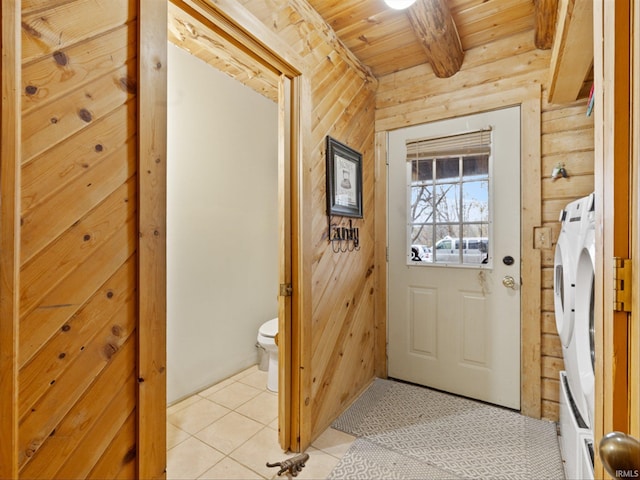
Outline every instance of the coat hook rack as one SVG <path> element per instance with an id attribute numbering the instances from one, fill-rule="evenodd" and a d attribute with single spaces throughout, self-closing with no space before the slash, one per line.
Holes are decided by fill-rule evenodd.
<path id="1" fill-rule="evenodd" d="M 331 219 L 329 219 L 329 240 L 332 246 L 333 253 L 356 251 L 360 250 L 359 235 L 359 228 L 352 225 L 352 220 L 349 220 L 349 227 L 340 226 L 334 223 L 331 223 Z"/>

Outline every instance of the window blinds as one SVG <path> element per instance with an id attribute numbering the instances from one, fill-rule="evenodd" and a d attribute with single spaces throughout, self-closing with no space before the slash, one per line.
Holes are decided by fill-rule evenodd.
<path id="1" fill-rule="evenodd" d="M 440 137 L 407 140 L 406 144 L 407 152 L 407 161 L 419 159 L 450 156 L 454 155 L 477 154 L 489 154 L 491 145 L 491 128 L 490 128 L 455 135 Z"/>

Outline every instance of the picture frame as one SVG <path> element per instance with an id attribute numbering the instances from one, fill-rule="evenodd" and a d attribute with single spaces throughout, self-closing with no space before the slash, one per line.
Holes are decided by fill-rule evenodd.
<path id="1" fill-rule="evenodd" d="M 334 215 L 358 218 L 363 218 L 362 199 L 362 154 L 331 137 L 326 136 L 326 151 L 327 213 L 330 217 Z"/>

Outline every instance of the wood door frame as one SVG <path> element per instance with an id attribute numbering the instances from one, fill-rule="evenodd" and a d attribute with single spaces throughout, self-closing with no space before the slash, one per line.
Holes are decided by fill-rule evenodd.
<path id="1" fill-rule="evenodd" d="M 138 9 L 138 149 L 137 177 L 138 181 L 138 282 L 137 286 L 138 300 L 138 351 L 137 460 L 138 478 L 158 479 L 166 477 L 166 223 L 167 121 L 167 8 L 165 3 L 154 0 L 139 0 Z"/>
<path id="2" fill-rule="evenodd" d="M 640 6 L 637 1 L 634 5 L 633 17 L 632 46 L 632 79 L 633 83 L 631 88 L 632 96 L 632 145 L 631 149 L 633 177 L 632 182 L 632 236 L 633 242 L 632 246 L 633 270 L 634 274 L 633 283 L 636 287 L 633 291 L 632 307 L 633 313 L 631 318 L 630 341 L 629 349 L 630 353 L 629 369 L 630 387 L 630 434 L 640 439 L 640 293 L 637 287 L 640 283 L 640 227 L 640 175 L 638 171 L 640 167 L 640 19 Z"/>
<path id="3" fill-rule="evenodd" d="M 595 300 L 594 310 L 596 338 L 594 445 L 596 453 L 601 437 L 616 429 L 640 437 L 640 387 L 638 377 L 640 366 L 640 332 L 638 282 L 640 283 L 638 182 L 640 127 L 639 95 L 640 53 L 637 46 L 640 38 L 640 7 L 637 0 L 624 0 L 616 1 L 600 0 L 594 3 L 594 101 L 595 173 L 596 232 L 596 272 L 594 292 Z M 614 311 L 614 284 L 613 273 L 614 257 L 630 258 L 632 267 L 632 290 L 631 313 Z M 596 455 L 594 478 L 604 478 L 605 474 L 600 458 Z"/>
<path id="4" fill-rule="evenodd" d="M 1 86 L 0 105 L 1 109 L 0 124 L 1 131 L 0 136 L 0 436 L 3 440 L 0 444 L 0 478 L 18 478 L 18 360 L 19 288 L 20 260 L 20 176 L 21 150 L 21 97 L 20 93 L 21 77 L 21 0 L 1 3 L 0 37 L 1 57 L 0 62 Z"/>
<path id="5" fill-rule="evenodd" d="M 235 1 L 208 2 L 203 0 L 170 0 L 173 4 L 205 25 L 221 38 L 248 53 L 266 68 L 280 73 L 278 110 L 279 124 L 279 191 L 280 245 L 284 245 L 284 258 L 280 258 L 279 283 L 293 285 L 293 296 L 279 295 L 279 428 L 279 441 L 283 449 L 299 450 L 300 441 L 300 394 L 301 332 L 300 321 L 305 304 L 303 293 L 305 289 L 303 283 L 308 281 L 303 274 L 306 270 L 301 259 L 305 237 L 302 225 L 304 209 L 300 207 L 303 192 L 301 114 L 304 83 L 301 79 L 302 70 L 295 67 L 302 64 L 298 57 L 281 44 L 281 40 L 261 24 Z M 164 283 L 140 282 L 140 298 L 161 299 L 166 303 L 166 229 L 163 224 L 166 213 L 166 161 L 158 162 L 158 155 L 148 157 L 149 164 L 140 167 L 141 193 L 140 197 L 141 215 L 145 208 L 156 213 L 155 221 L 145 220 L 148 225 L 163 226 L 141 235 L 141 242 L 160 231 L 163 243 L 155 246 L 155 253 L 140 262 L 140 279 L 156 274 Z M 166 344 L 166 334 L 150 320 L 154 313 L 149 305 L 145 308 L 146 328 L 140 334 L 142 344 L 148 336 L 158 334 L 164 338 L 163 349 Z M 152 127 L 141 144 L 157 147 L 161 143 L 166 151 L 166 133 L 163 139 L 158 137 L 159 130 Z M 167 30 L 166 7 L 165 3 L 164 40 L 154 39 L 166 60 Z M 161 426 L 152 424 L 159 420 L 154 416 L 149 425 L 140 425 L 141 439 L 146 434 L 141 431 L 158 432 Z M 149 55 L 142 47 L 140 57 L 147 53 L 151 60 L 149 75 L 153 76 L 159 53 Z M 153 121 L 166 121 L 166 109 L 157 111 Z M 166 399 L 166 381 L 164 386 L 156 385 L 154 391 Z M 145 354 L 141 362 L 152 367 L 154 355 Z M 154 408 L 153 399 L 144 397 L 147 401 L 140 409 Z M 157 91 L 158 98 L 164 97 L 166 106 L 166 85 Z M 142 65 L 140 85 L 151 85 L 143 81 Z M 140 103 L 150 110 L 154 107 L 148 103 Z M 145 113 L 141 106 L 140 119 L 145 119 Z M 151 170 L 159 175 L 144 175 Z M 154 358 L 160 359 L 161 353 L 157 351 Z M 166 325 L 166 313 L 163 309 L 162 313 Z M 141 30 L 145 20 L 141 17 Z M 157 0 L 140 0 L 153 2 Z"/>
<path id="6" fill-rule="evenodd" d="M 541 203 L 541 89 L 539 85 L 501 91 L 497 88 L 491 90 L 488 86 L 486 96 L 472 99 L 463 99 L 465 93 L 461 91 L 461 102 L 432 113 L 423 123 L 431 122 L 513 106 L 521 106 L 521 203 L 523 211 L 521 218 L 521 361 L 520 395 L 521 413 L 534 418 L 541 418 L 541 309 L 540 287 L 541 283 L 541 250 L 534 242 L 534 230 L 541 225 L 542 218 Z M 378 266 L 377 283 L 381 292 L 386 292 L 377 301 L 376 332 L 381 332 L 375 340 L 380 353 L 376 358 L 376 375 L 387 376 L 386 353 L 388 295 L 386 254 L 387 236 L 387 220 L 376 219 L 376 257 Z M 387 198 L 386 165 L 388 148 L 387 131 L 378 131 L 376 135 L 375 186 L 376 207 L 387 212 Z"/>

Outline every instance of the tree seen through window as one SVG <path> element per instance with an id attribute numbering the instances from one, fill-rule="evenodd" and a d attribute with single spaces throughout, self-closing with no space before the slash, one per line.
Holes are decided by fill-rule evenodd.
<path id="1" fill-rule="evenodd" d="M 486 263 L 488 259 L 489 229 L 489 153 L 475 154 L 466 154 L 413 159 L 409 162 L 410 168 L 409 199 L 409 236 L 412 261 L 453 264 L 473 264 Z"/>

